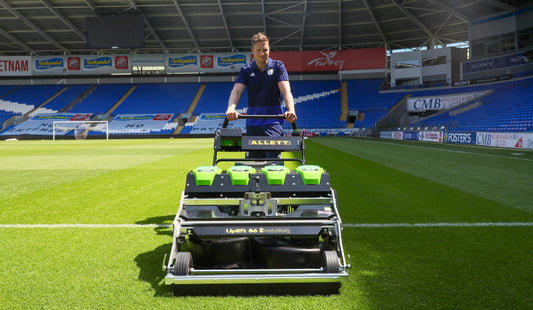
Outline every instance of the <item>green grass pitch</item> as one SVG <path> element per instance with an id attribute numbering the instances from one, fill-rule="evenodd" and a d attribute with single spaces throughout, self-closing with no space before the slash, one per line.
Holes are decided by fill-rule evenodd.
<path id="1" fill-rule="evenodd" d="M 170 251 L 172 240 L 171 229 L 157 224 L 170 224 L 175 216 L 186 173 L 197 166 L 208 165 L 212 162 L 212 139 L 44 141 L 0 141 L 0 309 L 533 309 L 533 151 L 485 148 L 467 146 L 328 137 L 308 139 L 306 143 L 306 163 L 322 165 L 330 174 L 332 185 L 337 191 L 339 207 L 344 225 L 343 238 L 346 253 L 350 255 L 352 266 L 339 294 L 327 296 L 173 297 L 171 288 L 163 284 L 162 258 Z"/>

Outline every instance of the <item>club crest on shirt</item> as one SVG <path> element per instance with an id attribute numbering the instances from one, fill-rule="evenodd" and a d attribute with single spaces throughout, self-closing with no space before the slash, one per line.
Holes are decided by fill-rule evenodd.
<path id="1" fill-rule="evenodd" d="M 268 75 L 273 75 L 274 71 L 271 67 L 267 72 Z"/>

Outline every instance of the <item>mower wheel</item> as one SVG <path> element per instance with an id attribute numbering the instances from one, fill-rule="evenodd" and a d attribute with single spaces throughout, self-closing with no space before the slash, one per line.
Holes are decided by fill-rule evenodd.
<path id="1" fill-rule="evenodd" d="M 339 259 L 336 251 L 325 251 L 323 252 L 324 262 L 324 272 L 327 273 L 338 273 L 339 271 L 340 264 L 339 263 Z"/>
<path id="2" fill-rule="evenodd" d="M 190 274 L 190 268 L 192 268 L 193 264 L 192 256 L 190 252 L 178 252 L 176 258 L 175 257 L 175 262 L 173 270 L 173 274 L 179 276 L 186 276 Z"/>

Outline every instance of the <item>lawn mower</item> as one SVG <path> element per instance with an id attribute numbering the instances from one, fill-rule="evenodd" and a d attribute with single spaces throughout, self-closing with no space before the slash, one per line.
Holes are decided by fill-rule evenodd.
<path id="1" fill-rule="evenodd" d="M 230 291 L 238 285 L 246 291 L 255 286 L 264 294 L 263 288 L 282 288 L 283 292 L 299 292 L 309 292 L 310 287 L 320 294 L 338 293 L 342 278 L 348 276 L 347 270 L 350 266 L 346 260 L 341 237 L 342 224 L 338 209 L 335 189 L 331 189 L 329 174 L 321 166 L 305 164 L 304 137 L 293 123 L 293 133 L 285 137 L 245 136 L 240 128 L 227 128 L 229 120 L 225 119 L 221 129 L 215 132 L 213 165 L 197 167 L 187 174 L 177 214 L 173 222 L 173 243 L 169 257 L 164 259 L 165 284 L 174 285 L 174 292 L 179 295 L 197 294 L 206 288 L 224 287 Z M 292 158 L 219 158 L 220 152 L 246 152 L 251 151 L 274 151 L 300 153 Z M 241 119 L 254 118 L 284 119 L 284 115 L 240 115 Z M 235 166 L 223 171 L 218 165 L 222 162 L 233 162 Z M 286 167 L 284 162 L 296 161 L 294 171 Z"/>

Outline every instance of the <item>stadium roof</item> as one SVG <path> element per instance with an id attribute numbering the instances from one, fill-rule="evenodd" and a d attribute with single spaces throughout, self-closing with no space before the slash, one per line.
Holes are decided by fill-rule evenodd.
<path id="1" fill-rule="evenodd" d="M 250 38 L 253 33 L 264 32 L 271 38 L 272 50 L 307 50 L 352 49 L 382 47 L 389 49 L 414 48 L 431 45 L 444 45 L 468 40 L 469 23 L 490 16 L 511 12 L 528 4 L 529 0 L 475 0 L 471 1 L 455 0 L 0 0 L 0 55 L 40 55 L 118 53 L 174 53 L 247 51 L 250 47 Z M 145 47 L 133 50 L 96 50 L 87 48 L 86 18 L 104 14 L 123 14 L 132 12 L 143 14 L 145 23 Z"/>

